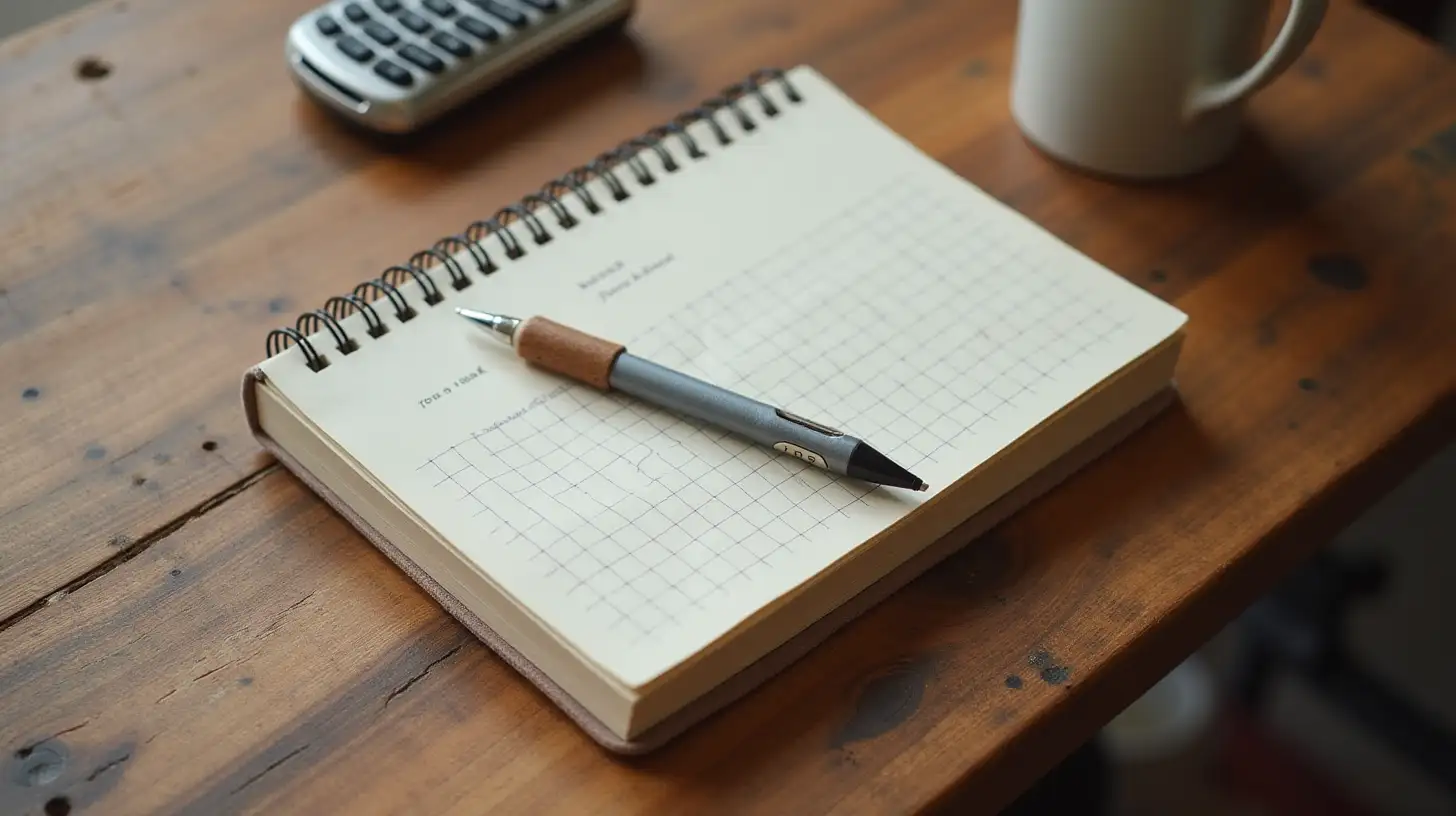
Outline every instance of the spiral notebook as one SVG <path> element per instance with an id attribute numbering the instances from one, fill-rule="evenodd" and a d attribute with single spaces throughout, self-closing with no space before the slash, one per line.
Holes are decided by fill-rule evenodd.
<path id="1" fill-rule="evenodd" d="M 256 437 L 393 561 L 604 746 L 622 753 L 652 749 L 791 664 L 843 623 L 1121 437 L 1152 413 L 1170 393 L 1185 320 L 1179 311 L 1091 261 L 919 151 L 808 66 L 755 73 L 699 107 L 604 154 L 268 334 L 265 359 L 243 377 L 244 406 Z M 926 493 L 878 487 L 842 478 L 714 428 L 523 364 L 454 314 L 454 306 L 547 317 L 624 343 L 632 353 L 852 432 L 929 482 Z"/>

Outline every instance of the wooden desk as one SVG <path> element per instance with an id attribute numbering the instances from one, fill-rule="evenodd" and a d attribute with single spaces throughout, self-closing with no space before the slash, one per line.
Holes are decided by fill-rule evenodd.
<path id="1" fill-rule="evenodd" d="M 1375 16 L 1340 1 L 1307 57 L 1253 104 L 1254 135 L 1222 171 L 1175 185 L 1120 187 L 1062 170 L 1027 148 L 1006 114 L 1014 3 L 854 1 L 831 4 L 644 2 L 626 38 L 600 38 L 413 144 L 382 150 L 335 128 L 291 88 L 280 61 L 284 28 L 307 3 L 126 0 L 101 4 L 0 45 L 0 444 L 6 475 L 0 493 L 0 811 L 313 810 L 609 811 L 882 811 L 956 802 L 991 809 L 1011 799 L 1452 434 L 1456 365 L 1456 63 Z M 1184 401 L 1139 436 L 853 625 L 762 690 L 655 755 L 628 763 L 604 755 L 252 443 L 239 410 L 238 374 L 261 355 L 266 331 L 627 136 L 661 121 L 756 67 L 811 62 L 908 138 L 1089 254 L 1192 314 L 1180 381 Z"/>

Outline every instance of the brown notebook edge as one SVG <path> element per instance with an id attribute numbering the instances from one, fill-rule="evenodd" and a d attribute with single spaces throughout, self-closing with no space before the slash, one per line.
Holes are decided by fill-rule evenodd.
<path id="1" fill-rule="evenodd" d="M 1175 390 L 1171 385 L 1088 438 L 1051 465 L 1036 474 L 791 639 L 632 740 L 621 739 L 500 636 L 441 587 L 262 430 L 258 420 L 255 386 L 264 377 L 258 368 L 247 370 L 242 381 L 242 401 L 248 426 L 259 444 L 349 523 L 451 615 L 544 694 L 593 740 L 615 754 L 634 755 L 650 753 L 786 669 L 838 630 L 948 556 L 955 553 L 1111 449 L 1162 412 L 1174 400 Z"/>

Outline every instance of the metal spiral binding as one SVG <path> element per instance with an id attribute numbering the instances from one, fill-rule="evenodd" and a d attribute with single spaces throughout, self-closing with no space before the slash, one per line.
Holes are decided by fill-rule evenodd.
<path id="1" fill-rule="evenodd" d="M 757 130 L 758 124 L 741 103 L 752 95 L 763 115 L 772 119 L 781 112 L 763 88 L 776 81 L 792 104 L 803 100 L 781 69 L 761 69 L 678 116 L 612 148 L 485 219 L 472 222 L 459 234 L 442 237 L 429 248 L 416 252 L 406 263 L 391 266 L 374 279 L 359 283 L 350 293 L 329 298 L 321 308 L 301 314 L 293 326 L 272 329 L 266 337 L 266 354 L 270 358 L 296 345 L 300 347 L 310 370 L 321 371 L 330 364 L 307 337 L 326 328 L 340 354 L 349 355 L 362 347 L 344 328 L 341 321 L 356 311 L 362 315 L 370 339 L 378 339 L 391 331 L 378 310 L 391 308 L 397 321 L 405 323 L 419 314 L 399 288 L 410 281 L 419 283 L 425 305 L 433 306 L 443 301 L 447 292 L 430 273 L 442 269 L 449 275 L 449 288 L 458 291 L 469 287 L 474 281 L 454 255 L 466 250 L 480 275 L 489 275 L 501 268 L 485 247 L 493 235 L 507 260 L 519 259 L 530 251 L 508 226 L 523 221 L 534 245 L 548 245 L 554 236 L 538 214 L 545 210 L 560 230 L 568 230 L 580 223 L 561 199 L 573 195 L 590 216 L 603 213 L 603 206 L 585 185 L 593 179 L 602 181 L 617 203 L 631 198 L 617 173 L 624 165 L 640 186 L 652 186 L 657 179 L 638 153 L 649 149 L 657 155 L 666 173 L 675 173 L 682 167 L 662 143 L 675 136 L 693 161 L 709 156 L 687 130 L 691 124 L 706 122 L 719 146 L 731 146 L 733 139 L 715 116 L 726 109 L 745 133 Z"/>

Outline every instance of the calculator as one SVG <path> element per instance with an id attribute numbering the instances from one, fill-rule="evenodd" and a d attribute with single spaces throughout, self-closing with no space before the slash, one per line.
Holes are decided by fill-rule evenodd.
<path id="1" fill-rule="evenodd" d="M 295 81 L 316 101 L 373 131 L 403 133 L 416 130 L 535 63 L 598 30 L 622 24 L 633 11 L 634 0 L 333 0 L 297 18 L 287 36 L 286 57 Z"/>

